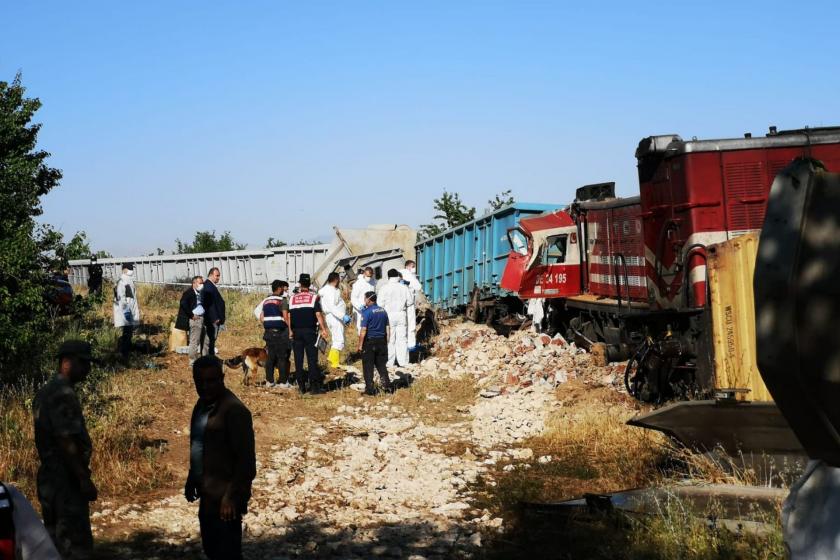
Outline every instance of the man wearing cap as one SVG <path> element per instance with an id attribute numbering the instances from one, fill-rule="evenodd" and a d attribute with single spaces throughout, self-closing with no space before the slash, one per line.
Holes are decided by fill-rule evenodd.
<path id="1" fill-rule="evenodd" d="M 97 499 L 98 491 L 91 478 L 90 465 L 92 446 L 79 400 L 74 390 L 75 385 L 84 380 L 91 370 L 91 344 L 76 340 L 63 342 L 59 350 L 58 372 L 38 391 L 33 402 L 34 434 L 40 465 L 37 476 L 37 491 L 45 526 L 62 556 L 66 560 L 89 557 L 93 544 L 88 503 Z"/>
<path id="2" fill-rule="evenodd" d="M 137 299 L 136 289 L 133 281 L 134 265 L 130 263 L 123 263 L 122 268 L 122 275 L 114 288 L 113 309 L 114 324 L 116 328 L 122 328 L 122 333 L 118 342 L 118 350 L 125 359 L 132 349 L 132 336 L 134 327 L 140 324 L 140 311 Z"/>
<path id="3" fill-rule="evenodd" d="M 307 392 L 307 377 L 309 392 L 316 393 L 323 393 L 323 379 L 318 363 L 317 334 L 319 330 L 323 338 L 327 338 L 327 332 L 320 301 L 318 295 L 310 291 L 311 279 L 309 274 L 301 274 L 299 280 L 300 291 L 291 296 L 289 303 L 290 322 L 289 327 L 289 336 L 293 342 L 296 376 L 301 393 Z M 303 376 L 303 364 L 304 354 L 306 355 L 308 370 L 308 376 Z"/>
<path id="4" fill-rule="evenodd" d="M 358 350 L 362 354 L 363 366 L 363 373 L 365 385 L 365 395 L 376 395 L 374 384 L 374 366 L 379 373 L 382 389 L 388 391 L 392 389 L 387 369 L 388 353 L 388 341 L 390 337 L 389 319 L 386 310 L 377 305 L 377 296 L 375 292 L 370 291 L 365 294 L 365 307 L 362 313 L 361 328 L 359 339 Z"/>
<path id="5" fill-rule="evenodd" d="M 274 280 L 271 285 L 272 294 L 263 300 L 253 311 L 264 327 L 263 339 L 266 343 L 267 359 L 264 366 L 267 387 L 274 387 L 274 372 L 275 366 L 279 371 L 279 386 L 285 390 L 293 387 L 288 383 L 289 373 L 289 358 L 291 347 L 288 330 L 289 316 L 289 310 L 288 301 L 284 296 L 288 286 L 287 282 L 280 280 Z"/>

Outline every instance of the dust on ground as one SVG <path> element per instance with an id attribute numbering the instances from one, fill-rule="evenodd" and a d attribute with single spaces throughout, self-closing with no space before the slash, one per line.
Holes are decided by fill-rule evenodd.
<path id="1" fill-rule="evenodd" d="M 228 385 L 253 412 L 257 445 L 258 471 L 249 512 L 244 519 L 244 551 L 247 558 L 431 558 L 476 557 L 507 527 L 503 511 L 477 501 L 477 489 L 493 488 L 497 475 L 540 460 L 524 443 L 546 431 L 549 416 L 581 399 L 580 387 L 597 386 L 614 393 L 618 385 L 613 368 L 595 368 L 587 355 L 562 339 L 517 332 L 508 339 L 483 326 L 456 323 L 446 326 L 434 341 L 432 358 L 403 370 L 415 377 L 415 384 L 392 395 L 363 397 L 355 384 L 318 396 L 299 395 L 295 391 L 242 386 L 240 371 L 228 371 Z M 186 356 L 168 354 L 136 381 L 150 387 L 148 408 L 155 419 L 148 428 L 150 438 L 165 445 L 165 465 L 180 475 L 172 486 L 157 493 L 98 502 L 93 517 L 96 537 L 110 552 L 124 558 L 201 558 L 196 505 L 185 502 L 180 489 L 188 465 L 189 418 L 195 395 Z M 220 337 L 220 354 L 226 358 L 256 341 L 252 330 Z M 358 372 L 358 363 L 333 373 L 334 378 Z M 578 387 L 564 396 L 564 388 Z"/>

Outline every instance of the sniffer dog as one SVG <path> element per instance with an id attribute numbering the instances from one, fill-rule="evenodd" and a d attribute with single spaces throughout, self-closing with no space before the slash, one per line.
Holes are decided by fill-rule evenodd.
<path id="1" fill-rule="evenodd" d="M 244 374 L 242 384 L 246 386 L 250 385 L 253 380 L 256 376 L 256 370 L 260 367 L 264 368 L 267 360 L 267 352 L 265 348 L 252 347 L 244 350 L 239 355 L 224 361 L 225 365 L 232 368 L 239 366 L 243 369 Z"/>

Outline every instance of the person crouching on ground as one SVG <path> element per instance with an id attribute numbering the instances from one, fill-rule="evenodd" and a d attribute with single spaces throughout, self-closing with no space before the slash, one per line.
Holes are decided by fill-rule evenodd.
<path id="1" fill-rule="evenodd" d="M 241 560 L 242 517 L 247 511 L 253 481 L 256 475 L 255 440 L 251 412 L 225 385 L 222 362 L 213 356 L 203 356 L 193 364 L 193 377 L 199 398 L 192 412 L 190 439 L 190 466 L 185 489 L 185 497 L 190 503 L 200 498 L 199 511 L 200 532 L 204 551 L 210 560 Z"/>
<path id="2" fill-rule="evenodd" d="M 388 353 L 388 342 L 390 335 L 389 317 L 386 310 L 377 305 L 377 295 L 372 291 L 365 294 L 365 307 L 362 313 L 361 327 L 358 350 L 362 354 L 363 366 L 363 373 L 365 385 L 365 395 L 376 395 L 373 376 L 374 367 L 378 370 L 380 377 L 380 383 L 384 391 L 391 391 L 392 389 L 387 369 Z"/>
<path id="3" fill-rule="evenodd" d="M 132 348 L 132 337 L 134 328 L 140 324 L 140 311 L 133 279 L 134 271 L 134 265 L 126 262 L 122 267 L 122 274 L 114 289 L 113 310 L 114 324 L 116 328 L 122 328 L 122 333 L 118 342 L 118 350 L 123 358 L 127 358 Z"/>

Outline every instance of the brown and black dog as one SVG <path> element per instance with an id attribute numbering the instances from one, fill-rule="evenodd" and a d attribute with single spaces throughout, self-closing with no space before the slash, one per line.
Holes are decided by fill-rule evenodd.
<path id="1" fill-rule="evenodd" d="M 253 378 L 250 376 L 256 376 L 256 370 L 260 367 L 264 368 L 267 360 L 267 352 L 265 348 L 251 347 L 242 351 L 239 356 L 224 360 L 225 365 L 232 368 L 239 366 L 243 369 L 244 374 L 242 383 L 246 386 L 250 385 Z"/>

